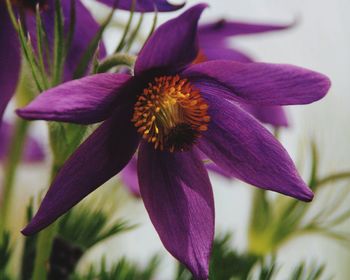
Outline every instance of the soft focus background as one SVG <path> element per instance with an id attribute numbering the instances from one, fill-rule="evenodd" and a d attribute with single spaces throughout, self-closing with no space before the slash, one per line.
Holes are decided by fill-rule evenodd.
<path id="1" fill-rule="evenodd" d="M 308 155 L 302 152 L 311 139 L 315 139 L 321 151 L 321 170 L 329 172 L 334 171 L 350 170 L 350 127 L 348 123 L 350 119 L 350 0 L 207 0 L 211 9 L 206 11 L 202 21 L 224 17 L 230 19 L 265 23 L 290 23 L 297 20 L 298 24 L 290 30 L 258 35 L 236 37 L 231 41 L 234 46 L 250 54 L 259 61 L 282 63 L 289 63 L 313 69 L 328 75 L 332 81 L 332 88 L 326 99 L 309 106 L 287 108 L 292 126 L 281 133 L 282 141 L 295 160 L 302 165 Z M 136 230 L 117 237 L 92 251 L 87 259 L 93 260 L 103 255 L 109 260 L 124 255 L 144 264 L 152 254 L 160 252 L 162 257 L 161 269 L 159 279 L 170 280 L 174 268 L 173 259 L 163 248 L 157 235 L 151 224 L 141 201 L 129 197 L 124 193 L 114 199 L 116 203 L 122 209 L 121 216 L 138 225 Z M 230 231 L 234 233 L 234 245 L 243 250 L 246 245 L 246 229 L 250 206 L 251 188 L 241 183 L 229 181 L 213 175 L 212 180 L 216 203 L 216 217 L 217 233 Z M 286 245 L 277 258 L 283 265 L 278 278 L 283 279 L 293 265 L 303 259 L 311 261 L 315 259 L 327 264 L 325 275 L 334 275 L 338 280 L 349 279 L 350 271 L 348 264 L 350 260 L 349 248 L 342 247 L 323 238 L 311 236 L 301 238 Z M 31 192 L 20 187 L 26 185 L 32 185 L 33 192 L 46 186 L 45 170 L 42 166 L 30 167 L 22 167 L 17 185 L 18 196 L 25 197 Z M 106 34 L 105 39 L 111 46 L 118 37 L 118 29 L 111 27 Z M 314 209 L 323 208 L 322 197 L 315 197 Z M 39 138 L 46 132 L 38 123 L 35 132 Z M 127 13 L 117 11 L 116 20 L 123 21 Z M 159 16 L 161 22 L 176 15 L 172 13 Z M 91 8 L 99 7 L 90 0 L 84 1 Z M 103 10 L 95 15 L 101 20 L 107 10 Z M 330 190 L 336 192 L 341 186 L 335 186 Z M 199 1 L 188 0 L 188 6 Z M 110 183 L 116 183 L 114 178 Z"/>

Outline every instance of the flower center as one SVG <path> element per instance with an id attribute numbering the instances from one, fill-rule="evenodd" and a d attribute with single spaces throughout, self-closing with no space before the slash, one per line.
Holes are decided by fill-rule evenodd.
<path id="1" fill-rule="evenodd" d="M 146 141 L 154 144 L 155 149 L 166 150 L 171 152 L 188 150 L 195 142 L 202 132 L 207 130 L 210 119 L 208 112 L 208 105 L 197 90 L 189 83 L 187 79 L 182 79 L 177 75 L 175 76 L 164 76 L 155 78 L 153 82 L 148 84 L 148 86 L 139 97 L 134 107 L 134 112 L 132 120 L 135 126 Z"/>

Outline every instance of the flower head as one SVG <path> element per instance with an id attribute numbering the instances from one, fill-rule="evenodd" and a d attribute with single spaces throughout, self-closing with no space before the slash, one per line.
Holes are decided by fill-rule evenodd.
<path id="1" fill-rule="evenodd" d="M 199 4 L 189 9 L 176 18 L 161 25 L 143 47 L 135 63 L 134 76 L 109 73 L 95 75 L 66 83 L 43 93 L 25 108 L 18 111 L 19 115 L 27 119 L 41 119 L 88 124 L 104 121 L 102 125 L 83 143 L 63 166 L 46 195 L 37 214 L 24 230 L 24 234 L 32 234 L 44 228 L 125 167 L 138 149 L 137 165 L 141 196 L 153 224 L 167 250 L 189 268 L 197 279 L 207 279 L 209 258 L 214 234 L 214 201 L 210 181 L 202 160 L 202 152 L 219 166 L 237 178 L 258 187 L 275 191 L 307 201 L 312 199 L 313 194 L 300 177 L 290 157 L 278 141 L 254 118 L 239 107 L 237 103 L 280 105 L 307 104 L 322 98 L 328 91 L 330 83 L 327 77 L 318 73 L 294 66 L 257 63 L 243 63 L 221 60 L 192 64 L 198 53 L 197 32 L 198 19 L 207 5 Z"/>

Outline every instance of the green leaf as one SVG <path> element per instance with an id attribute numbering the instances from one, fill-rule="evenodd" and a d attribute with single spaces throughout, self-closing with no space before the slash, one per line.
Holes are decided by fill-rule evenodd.
<path id="1" fill-rule="evenodd" d="M 83 275 L 76 273 L 69 279 L 74 280 L 96 280 L 94 279 L 103 280 L 116 280 L 114 279 L 123 280 L 149 280 L 154 279 L 155 274 L 157 269 L 159 265 L 159 256 L 154 256 L 156 257 L 151 258 L 145 268 L 141 268 L 136 264 L 129 261 L 125 258 L 123 258 L 116 263 L 109 269 L 107 269 L 105 259 L 102 259 L 100 266 L 101 267 L 97 269 L 91 266 L 87 274 Z"/>
<path id="2" fill-rule="evenodd" d="M 256 256 L 251 254 L 244 253 L 240 253 L 233 249 L 230 244 L 232 238 L 230 234 L 226 234 L 215 238 L 213 246 L 212 253 L 210 261 L 210 274 L 209 278 L 212 280 L 233 279 L 247 279 L 250 272 L 259 259 L 260 258 Z M 179 263 L 175 279 L 178 280 L 190 280 L 194 279 L 189 271 L 181 264 Z"/>
<path id="3" fill-rule="evenodd" d="M 309 186 L 313 191 L 317 186 L 318 170 L 319 154 L 316 143 L 312 141 L 311 146 L 311 161 L 312 159 L 311 173 L 309 181 Z"/>
<path id="4" fill-rule="evenodd" d="M 90 63 L 98 47 L 105 29 L 111 20 L 116 9 L 117 8 L 113 8 L 113 9 L 110 13 L 105 21 L 101 24 L 100 28 L 93 39 L 91 41 L 88 46 L 79 63 L 73 74 L 74 79 L 81 78 L 87 71 Z"/>
<path id="5" fill-rule="evenodd" d="M 0 237 L 0 275 L 5 275 L 5 271 L 9 262 L 12 252 L 11 248 L 10 247 L 10 233 L 6 231 L 4 231 Z"/>
<path id="6" fill-rule="evenodd" d="M 43 24 L 42 23 L 40 15 L 40 8 L 38 3 L 36 6 L 36 27 L 37 43 L 38 63 L 38 67 L 43 80 L 43 86 L 44 90 L 49 88 L 49 83 L 47 77 L 44 61 L 43 50 L 43 45 L 45 33 Z"/>
<path id="7" fill-rule="evenodd" d="M 114 208 L 110 207 L 106 208 L 108 205 L 113 206 L 115 202 L 115 197 L 114 195 L 117 190 L 114 185 L 109 187 L 113 187 L 94 194 L 82 203 L 73 208 L 59 220 L 58 236 L 67 241 L 80 247 L 85 251 L 95 245 L 106 240 L 107 239 L 120 233 L 130 230 L 134 227 L 124 220 L 119 218 L 113 218 L 114 214 Z"/>
<path id="8" fill-rule="evenodd" d="M 31 280 L 34 268 L 34 262 L 36 255 L 36 247 L 38 236 L 39 235 L 35 235 L 27 237 L 26 236 L 22 255 L 21 270 L 20 275 L 21 273 L 21 280 Z M 26 221 L 28 222 L 32 219 L 34 211 L 34 201 L 35 200 L 31 199 L 27 207 L 26 212 Z"/>
<path id="9" fill-rule="evenodd" d="M 64 59 L 64 36 L 63 32 L 64 26 L 64 22 L 61 4 L 60 0 L 55 0 L 55 5 L 54 28 L 54 37 L 53 60 L 53 79 L 52 86 L 54 86 L 58 85 L 61 81 L 63 71 Z"/>
<path id="10" fill-rule="evenodd" d="M 135 28 L 131 34 L 127 41 L 126 47 L 126 51 L 129 51 L 131 49 L 132 45 L 138 34 L 144 18 L 144 14 L 142 12 L 139 17 L 139 20 Z"/>
<path id="11" fill-rule="evenodd" d="M 134 14 L 134 12 L 136 4 L 136 0 L 132 0 L 130 9 L 129 18 L 126 25 L 125 26 L 124 31 L 117 47 L 116 48 L 115 53 L 119 53 L 124 47 L 126 44 L 126 40 L 125 42 L 128 33 L 130 29 Z"/>
<path id="12" fill-rule="evenodd" d="M 30 37 L 27 38 L 24 32 L 24 30 L 22 24 L 20 20 L 18 20 L 18 31 L 19 39 L 22 49 L 24 55 L 30 67 L 34 81 L 39 92 L 42 92 L 44 87 L 40 79 L 41 76 L 40 71 L 38 68 L 38 64 L 37 64 L 34 51 L 31 44 Z"/>
<path id="13" fill-rule="evenodd" d="M 323 265 L 312 264 L 308 267 L 305 263 L 302 263 L 295 267 L 291 275 L 288 279 L 289 280 L 317 280 L 322 278 L 320 277 L 324 275 L 325 266 Z"/>
<path id="14" fill-rule="evenodd" d="M 68 34 L 66 37 L 65 44 L 65 57 L 66 57 L 71 46 L 71 44 L 73 40 L 75 31 L 76 19 L 76 7 L 75 0 L 70 0 L 70 16 Z"/>

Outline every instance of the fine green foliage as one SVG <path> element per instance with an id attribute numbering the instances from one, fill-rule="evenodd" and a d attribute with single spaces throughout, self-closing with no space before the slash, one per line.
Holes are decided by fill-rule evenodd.
<path id="1" fill-rule="evenodd" d="M 0 235 L 0 279 L 5 280 L 10 279 L 6 272 L 7 267 L 10 257 L 12 253 L 10 245 L 10 235 L 8 232 L 4 231 L 2 235 L 1 237 Z"/>
<path id="2" fill-rule="evenodd" d="M 239 252 L 230 246 L 231 240 L 231 234 L 226 234 L 216 238 L 214 242 L 210 265 L 209 278 L 211 280 L 274 280 L 281 279 L 280 271 L 281 265 L 277 263 L 276 258 L 268 255 L 262 256 L 258 256 L 243 252 Z M 303 262 L 294 268 L 292 272 L 287 277 L 281 278 L 288 280 L 319 280 L 324 272 L 324 266 L 313 264 L 308 266 Z M 175 279 L 178 280 L 194 280 L 194 279 L 190 272 L 181 264 L 179 264 Z"/>
<path id="3" fill-rule="evenodd" d="M 83 77 L 89 67 L 90 63 L 94 57 L 95 54 L 97 49 L 99 48 L 99 44 L 102 38 L 103 33 L 106 28 L 110 22 L 113 16 L 115 9 L 115 8 L 111 10 L 111 11 L 105 20 L 101 25 L 98 31 L 87 47 L 87 48 L 82 57 L 77 67 L 74 72 L 73 77 L 75 79 Z"/>
<path id="4" fill-rule="evenodd" d="M 117 220 L 110 224 L 110 218 L 108 214 L 97 210 L 96 209 L 90 210 L 88 206 L 83 206 L 81 207 L 77 207 L 73 209 L 60 219 L 59 224 L 58 235 L 67 241 L 69 241 L 79 246 L 84 250 L 86 250 L 98 243 L 105 240 L 110 237 L 114 236 L 117 234 L 132 228 L 125 220 Z"/>
<path id="5" fill-rule="evenodd" d="M 308 267 L 305 263 L 302 263 L 296 267 L 292 273 L 292 274 L 289 279 L 292 280 L 316 280 L 321 279 L 321 276 L 323 276 L 325 267 L 324 265 L 320 266 L 316 264 L 313 264 Z"/>
<path id="6" fill-rule="evenodd" d="M 145 268 L 141 268 L 136 264 L 131 262 L 124 258 L 120 260 L 109 269 L 107 269 L 105 259 L 102 260 L 99 268 L 98 269 L 91 266 L 89 270 L 86 274 L 81 275 L 77 273 L 72 276 L 70 280 L 93 280 L 97 279 L 102 280 L 112 280 L 116 279 L 121 280 L 149 280 L 153 279 L 157 269 L 159 263 L 159 259 L 156 255 L 148 263 Z"/>
<path id="7" fill-rule="evenodd" d="M 254 254 L 263 256 L 269 253 L 274 253 L 285 243 L 294 237 L 306 234 L 318 234 L 339 242 L 348 246 L 350 245 L 349 232 L 343 232 L 338 229 L 342 224 L 350 219 L 350 211 L 345 203 L 350 196 L 347 185 L 346 184 L 344 190 L 337 189 L 337 192 L 332 191 L 316 211 L 313 206 L 317 201 L 312 204 L 298 201 L 287 197 L 279 196 L 275 199 L 270 199 L 267 192 L 262 190 L 255 190 L 250 222 L 249 229 L 249 251 Z M 315 193 L 316 198 L 320 200 L 329 186 L 336 187 L 330 183 L 338 183 L 348 179 L 350 176 L 347 172 L 336 174 L 331 174 L 324 177 L 319 176 L 319 168 L 320 156 L 316 145 L 312 143 L 310 148 L 311 152 L 311 162 L 309 180 L 309 186 Z"/>
<path id="8" fill-rule="evenodd" d="M 21 271 L 21 279 L 24 280 L 30 280 L 32 277 L 32 275 L 34 267 L 34 262 L 36 254 L 36 247 L 38 235 L 34 235 L 25 238 L 24 246 L 22 254 Z M 26 210 L 26 219 L 28 223 L 31 219 L 32 219 L 34 211 L 33 203 L 33 199 L 32 198 Z"/>
<path id="9" fill-rule="evenodd" d="M 233 249 L 232 249 L 230 245 L 231 241 L 231 234 L 225 234 L 225 235 L 217 237 L 214 242 L 213 247 L 210 264 L 210 269 L 209 274 L 211 280 L 232 279 L 247 279 L 250 272 L 258 260 L 258 257 L 253 255 L 244 253 L 240 253 Z M 180 280 L 189 280 L 194 279 L 190 273 L 183 265 L 179 265 L 178 268 L 177 274 L 175 279 Z"/>

